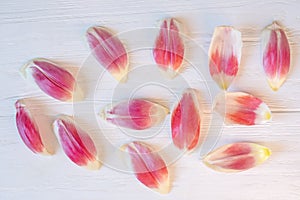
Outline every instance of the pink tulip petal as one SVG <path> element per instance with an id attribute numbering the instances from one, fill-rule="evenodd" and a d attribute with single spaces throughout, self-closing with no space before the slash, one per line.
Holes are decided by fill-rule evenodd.
<path id="1" fill-rule="evenodd" d="M 159 154 L 154 151 L 150 146 L 144 143 L 138 142 L 134 142 L 130 143 L 123 146 L 123 149 L 129 153 L 130 159 L 130 163 L 135 173 L 137 179 L 142 183 L 149 188 L 154 190 L 160 193 L 168 193 L 170 188 L 169 177 L 168 169 L 164 161 Z"/>
<path id="2" fill-rule="evenodd" d="M 200 134 L 200 127 L 201 123 L 200 110 L 199 104 L 198 97 L 199 92 L 193 89 L 187 89 L 182 96 L 180 101 L 174 110 L 172 116 L 172 120 L 171 124 L 173 144 L 180 149 L 188 150 L 192 150 L 198 143 L 199 138 Z"/>
<path id="3" fill-rule="evenodd" d="M 129 63 L 128 62 L 128 55 L 126 49 L 122 43 L 117 37 L 112 35 L 106 28 L 102 27 L 90 27 L 87 32 L 87 37 L 89 45 L 95 57 L 98 61 L 105 69 L 111 73 L 113 77 L 119 81 L 125 82 L 127 78 L 128 68 Z"/>
<path id="4" fill-rule="evenodd" d="M 25 144 L 32 152 L 37 153 L 48 155 L 50 154 L 45 147 L 42 141 L 39 129 L 33 117 L 32 117 L 30 112 L 26 106 L 24 100 L 19 100 L 15 103 L 16 111 L 17 109 L 16 118 L 16 123 L 18 131 L 21 137 L 21 138 Z"/>
<path id="5" fill-rule="evenodd" d="M 179 31 L 180 24 L 175 19 L 171 18 L 172 19 L 167 19 L 163 21 L 160 30 L 159 34 L 156 39 L 155 45 L 153 51 L 153 55 L 156 62 L 161 69 L 165 72 L 166 72 L 169 77 L 172 78 L 179 72 L 182 65 L 183 60 L 184 56 L 184 44 L 182 39 L 180 35 L 180 29 Z"/>
<path id="6" fill-rule="evenodd" d="M 227 90 L 227 89 L 235 78 L 238 72 L 240 61 L 241 60 L 242 44 L 241 33 L 237 30 L 232 27 L 226 26 L 220 26 L 216 27 L 214 32 L 210 46 L 209 53 L 209 61 L 210 73 L 214 81 L 218 84 L 221 89 Z"/>
<path id="7" fill-rule="evenodd" d="M 217 171 L 226 172 L 237 172 L 247 170 L 256 166 L 262 163 L 270 157 L 272 151 L 266 147 L 257 144 L 251 143 L 236 143 L 223 146 L 206 155 L 203 161 L 207 166 Z"/>
<path id="8" fill-rule="evenodd" d="M 290 48 L 289 44 L 288 39 L 283 29 L 275 22 L 274 23 L 265 28 L 262 35 L 263 57 L 263 65 L 266 76 L 270 86 L 274 91 L 277 91 L 285 81 L 287 77 L 290 67 Z"/>
<path id="9" fill-rule="evenodd" d="M 73 76 L 69 72 L 64 69 L 59 67 L 52 62 L 46 59 L 40 58 L 36 58 L 27 63 L 22 69 L 22 74 L 23 72 L 24 77 L 30 76 L 38 86 L 41 90 L 50 96 L 61 101 L 80 101 L 83 97 L 81 90 L 77 86 L 76 82 Z"/>
<path id="10" fill-rule="evenodd" d="M 214 110 L 224 117 L 226 123 L 229 124 L 254 125 L 257 124 L 262 124 L 267 122 L 271 120 L 271 112 L 267 105 L 260 99 L 249 94 L 241 92 L 228 92 L 225 94 L 221 94 L 216 97 Z"/>
<path id="11" fill-rule="evenodd" d="M 121 102 L 115 105 L 109 105 L 102 110 L 101 117 L 107 121 L 118 126 L 119 126 L 136 130 L 143 130 L 149 128 L 162 122 L 165 117 L 169 112 L 168 109 L 156 103 L 147 100 L 141 99 L 132 99 L 132 100 Z"/>
<path id="12" fill-rule="evenodd" d="M 55 133 L 59 136 L 60 142 L 66 155 L 77 165 L 85 167 L 89 169 L 94 170 L 98 169 L 101 165 L 99 160 L 98 160 L 96 148 L 90 136 L 76 125 L 74 121 L 71 117 L 67 116 L 62 116 L 55 120 L 53 125 Z"/>

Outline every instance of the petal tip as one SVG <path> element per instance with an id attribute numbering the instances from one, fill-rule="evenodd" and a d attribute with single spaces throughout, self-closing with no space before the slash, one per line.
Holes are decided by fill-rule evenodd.
<path id="1" fill-rule="evenodd" d="M 264 116 L 266 121 L 270 121 L 272 119 L 272 115 L 270 111 L 266 111 L 268 112 L 265 112 Z"/>
<path id="2" fill-rule="evenodd" d="M 70 101 L 77 102 L 84 100 L 85 97 L 84 94 L 83 90 L 76 84 L 74 87 L 75 88 L 73 92 L 72 97 L 70 100 Z"/>
<path id="3" fill-rule="evenodd" d="M 170 184 L 169 179 L 167 180 L 163 183 L 161 183 L 157 189 L 157 193 L 158 192 L 161 194 L 166 194 L 170 193 Z"/>
<path id="4" fill-rule="evenodd" d="M 106 116 L 105 109 L 102 109 L 98 114 L 101 119 L 106 120 Z"/>
<path id="5" fill-rule="evenodd" d="M 265 148 L 265 155 L 267 158 L 271 156 L 272 155 L 272 151 L 268 148 Z"/>
<path id="6" fill-rule="evenodd" d="M 121 72 L 117 73 L 112 73 L 112 75 L 118 82 L 122 83 L 126 83 L 128 78 L 127 75 L 128 77 L 127 73 L 128 75 L 128 63 L 127 65 Z"/>
<path id="7" fill-rule="evenodd" d="M 41 153 L 43 155 L 47 156 L 51 156 L 55 154 L 55 152 L 54 151 L 50 151 L 45 148 L 44 147 Z"/>
<path id="8" fill-rule="evenodd" d="M 15 108 L 25 107 L 25 104 L 24 99 L 20 99 L 16 101 L 15 104 Z"/>
<path id="9" fill-rule="evenodd" d="M 279 80 L 281 81 L 273 80 L 268 80 L 268 83 L 271 89 L 275 92 L 277 92 L 283 84 L 285 81 L 286 80 Z"/>
<path id="10" fill-rule="evenodd" d="M 29 61 L 30 62 L 28 62 L 20 68 L 19 73 L 20 71 L 21 76 L 25 79 L 27 79 L 27 71 L 28 67 L 33 63 Z"/>
<path id="11" fill-rule="evenodd" d="M 27 76 L 28 71 L 27 71 L 30 66 L 34 66 L 34 64 L 35 66 L 34 61 L 48 61 L 47 59 L 43 58 L 34 58 L 32 59 L 27 62 L 21 67 L 19 71 L 23 78 L 26 79 L 28 78 L 28 74 Z"/>
<path id="12" fill-rule="evenodd" d="M 259 124 L 264 124 L 270 122 L 272 119 L 272 113 L 270 109 L 269 108 L 266 103 L 263 103 L 259 106 L 258 111 L 259 112 L 261 112 L 261 119 L 256 120 L 256 122 L 254 123 Z"/>
<path id="13" fill-rule="evenodd" d="M 272 151 L 268 148 L 263 146 L 261 146 L 261 150 L 260 150 L 261 152 L 260 157 L 258 159 L 258 164 L 260 164 L 264 162 L 272 155 Z"/>
<path id="14" fill-rule="evenodd" d="M 96 27 L 92 26 L 88 28 L 86 32 L 86 36 L 87 35 L 91 33 L 94 32 L 94 28 Z"/>
<path id="15" fill-rule="evenodd" d="M 167 107 L 160 104 L 156 104 L 161 107 L 162 114 L 161 112 L 161 114 L 165 115 L 165 116 L 169 114 L 170 114 L 170 109 Z"/>
<path id="16" fill-rule="evenodd" d="M 100 161 L 96 159 L 97 160 L 92 161 L 88 161 L 87 165 L 85 167 L 86 169 L 93 170 L 98 170 L 101 166 L 101 162 Z"/>
<path id="17" fill-rule="evenodd" d="M 271 87 L 271 89 L 275 92 L 276 92 L 280 89 L 277 87 Z"/>
<path id="18" fill-rule="evenodd" d="M 174 70 L 170 67 L 169 67 L 166 69 L 163 67 L 159 65 L 159 68 L 164 77 L 168 79 L 174 79 L 179 73 L 179 72 Z"/>
<path id="19" fill-rule="evenodd" d="M 228 90 L 230 84 L 225 82 L 224 81 L 221 85 L 221 89 L 226 91 L 227 90 Z"/>

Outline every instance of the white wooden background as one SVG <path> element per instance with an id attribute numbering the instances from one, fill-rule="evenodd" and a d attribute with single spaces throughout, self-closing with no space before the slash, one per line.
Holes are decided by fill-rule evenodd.
<path id="1" fill-rule="evenodd" d="M 226 0 L 200 1 L 195 0 L 183 1 L 166 1 L 154 0 L 150 1 L 126 0 L 120 2 L 109 0 L 44 0 L 15 0 L 7 1 L 1 0 L 0 5 L 0 83 L 0 199 L 99 199 L 191 199 L 258 200 L 277 199 L 300 200 L 300 194 L 300 89 L 300 13 L 300 2 L 296 0 Z M 241 69 L 232 89 L 246 91 L 262 98 L 270 107 L 273 112 L 273 121 L 269 124 L 252 127 L 224 127 L 218 146 L 237 141 L 251 141 L 266 145 L 272 149 L 273 153 L 269 160 L 259 167 L 238 174 L 227 174 L 214 172 L 203 165 L 197 152 L 183 157 L 171 166 L 172 189 L 168 195 L 159 195 L 142 186 L 131 174 L 123 173 L 103 165 L 99 171 L 93 172 L 77 167 L 67 159 L 56 145 L 56 154 L 51 157 L 42 157 L 31 153 L 24 145 L 18 135 L 14 120 L 15 111 L 14 102 L 20 97 L 35 97 L 33 108 L 44 112 L 39 114 L 39 120 L 52 120 L 58 112 L 71 113 L 72 105 L 64 105 L 42 94 L 39 90 L 22 79 L 18 72 L 19 68 L 28 60 L 35 57 L 47 57 L 68 66 L 80 66 L 90 53 L 84 36 L 87 28 L 92 25 L 105 25 L 117 33 L 144 27 L 156 27 L 157 21 L 170 16 L 175 17 L 182 21 L 188 29 L 187 34 L 207 51 L 214 27 L 226 24 L 234 26 L 242 32 L 244 44 Z M 292 68 L 287 81 L 278 92 L 272 92 L 267 85 L 261 70 L 259 41 L 260 31 L 274 20 L 278 20 L 287 28 L 292 50 Z M 106 90 L 112 90 L 108 83 Z M 48 136 L 53 142 L 53 136 Z"/>

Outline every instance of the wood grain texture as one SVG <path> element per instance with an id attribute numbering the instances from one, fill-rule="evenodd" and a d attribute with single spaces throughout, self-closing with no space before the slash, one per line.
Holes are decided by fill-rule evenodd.
<path id="1" fill-rule="evenodd" d="M 165 1 L 155 0 L 151 1 L 127 0 L 118 2 L 110 0 L 48 0 L 44 1 L 36 0 L 24 1 L 20 0 L 0 1 L 0 79 L 1 83 L 0 92 L 0 199 L 106 199 L 185 199 L 260 200 L 277 199 L 300 200 L 300 124 L 300 78 L 300 17 L 299 13 L 300 5 L 298 0 L 277 1 L 245 0 L 224 0 L 202 1 L 193 0 Z M 74 107 L 70 104 L 64 104 L 45 96 L 37 87 L 24 81 L 18 71 L 23 64 L 35 57 L 44 57 L 52 59 L 75 71 L 87 61 L 90 54 L 84 35 L 87 28 L 93 25 L 101 25 L 109 27 L 116 33 L 123 33 L 146 27 L 156 27 L 159 20 L 170 16 L 178 18 L 185 26 L 187 35 L 207 52 L 214 27 L 218 25 L 232 25 L 241 30 L 244 41 L 241 68 L 231 90 L 242 90 L 260 97 L 269 105 L 274 114 L 271 123 L 254 127 L 226 126 L 222 128 L 222 134 L 217 146 L 237 141 L 248 141 L 260 143 L 270 147 L 274 153 L 265 164 L 251 170 L 236 174 L 227 174 L 217 173 L 205 167 L 200 160 L 198 151 L 183 157 L 171 166 L 172 191 L 167 195 L 159 195 L 142 186 L 132 175 L 104 166 L 99 171 L 91 172 L 76 166 L 67 159 L 57 145 L 56 138 L 52 136 L 50 124 L 57 114 L 62 113 L 72 114 Z M 272 92 L 266 82 L 260 60 L 260 31 L 274 20 L 279 20 L 287 29 L 292 51 L 292 68 L 287 81 L 278 92 Z M 32 107 L 40 121 L 44 122 L 45 133 L 51 140 L 53 147 L 57 152 L 55 156 L 46 158 L 32 154 L 24 145 L 18 135 L 14 120 L 15 111 L 13 105 L 16 100 L 24 97 L 32 97 Z M 117 84 L 107 75 L 86 100 L 92 102 L 95 94 L 96 98 L 95 112 L 108 102 Z M 105 125 L 103 134 L 116 146 L 131 138 L 111 126 Z M 141 50 L 131 53 L 131 63 L 135 66 L 151 63 L 151 52 Z M 81 125 L 97 140 L 99 150 L 101 147 L 101 138 L 90 119 L 83 116 L 86 110 L 82 109 Z M 128 49 L 133 49 L 144 41 L 138 38 L 125 38 L 126 34 L 121 34 L 121 38 L 126 44 Z M 149 140 L 153 142 L 169 142 L 168 125 L 166 131 Z M 89 79 L 94 72 L 87 72 L 81 81 L 87 85 L 98 81 Z M 191 84 L 201 89 L 205 81 L 195 76 Z M 170 94 L 159 96 L 167 100 L 171 107 L 176 98 Z M 155 95 L 159 92 L 153 90 L 142 94 Z M 126 91 L 115 98 L 125 98 L 127 94 Z M 197 67 L 203 67 L 207 61 L 200 61 Z M 180 89 L 176 88 L 176 94 L 180 94 Z M 186 74 L 191 74 L 188 68 Z"/>

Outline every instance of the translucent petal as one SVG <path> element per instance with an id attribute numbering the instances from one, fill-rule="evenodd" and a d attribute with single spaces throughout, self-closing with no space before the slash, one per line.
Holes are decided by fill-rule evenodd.
<path id="1" fill-rule="evenodd" d="M 141 130 L 149 128 L 162 122 L 165 118 L 169 111 L 167 108 L 160 105 L 147 100 L 141 99 L 131 99 L 131 100 L 118 103 L 114 105 L 109 105 L 104 108 L 100 114 L 103 119 L 115 125 L 136 130 Z"/>
<path id="2" fill-rule="evenodd" d="M 241 92 L 229 92 L 225 93 L 222 93 L 217 96 L 214 103 L 214 110 L 222 116 L 224 117 L 225 123 L 230 124 L 252 125 L 265 123 L 271 120 L 272 115 L 270 110 L 268 106 L 260 99 L 249 94 Z"/>
<path id="3" fill-rule="evenodd" d="M 106 70 L 110 72 L 113 77 L 118 81 L 125 82 L 127 78 L 128 68 L 129 63 L 128 62 L 128 55 L 126 50 L 124 46 L 117 36 L 112 35 L 106 28 L 98 26 L 99 27 L 90 27 L 87 31 L 86 38 L 87 36 L 88 42 L 90 47 L 93 52 L 93 54 L 98 61 Z"/>
<path id="4" fill-rule="evenodd" d="M 72 161 L 76 164 L 87 168 L 93 170 L 99 169 L 101 165 L 100 161 L 98 159 L 96 148 L 94 143 L 89 135 L 76 125 L 72 117 L 63 115 L 54 121 L 53 125 L 54 131 L 59 138 L 60 143 L 65 153 L 70 159 Z"/>
<path id="5" fill-rule="evenodd" d="M 263 61 L 263 65 L 266 76 L 270 86 L 274 91 L 277 91 L 285 81 L 287 77 L 290 67 L 290 48 L 287 36 L 283 29 L 276 22 L 272 22 L 274 23 L 265 28 L 262 35 Z"/>
<path id="6" fill-rule="evenodd" d="M 200 111 L 199 98 L 198 100 L 199 92 L 194 89 L 187 89 L 183 94 L 181 99 L 173 111 L 172 116 L 171 124 L 173 144 L 180 149 L 187 150 L 192 150 L 197 144 L 199 139 L 201 122 Z"/>
<path id="7" fill-rule="evenodd" d="M 220 26 L 216 27 L 212 38 L 209 50 L 209 63 L 210 73 L 214 81 L 218 84 L 221 89 L 227 90 L 227 89 L 235 78 L 238 72 L 240 62 L 241 58 L 242 48 L 242 42 L 241 33 L 237 30 L 232 27 L 228 26 Z"/>
<path id="8" fill-rule="evenodd" d="M 183 40 L 180 35 L 180 24 L 175 19 L 171 18 L 163 20 L 161 25 L 159 34 L 156 39 L 154 48 L 153 53 L 154 59 L 162 71 L 166 73 L 168 77 L 173 78 L 179 72 L 183 62 L 184 54 L 184 45 Z"/>
<path id="9" fill-rule="evenodd" d="M 160 193 L 168 193 L 170 189 L 169 174 L 168 169 L 164 161 L 160 155 L 156 152 L 148 145 L 144 143 L 135 141 L 125 145 L 121 148 L 128 153 L 130 158 L 130 164 L 134 172 L 137 179 L 143 184 L 149 188 L 154 190 Z"/>
<path id="10" fill-rule="evenodd" d="M 25 78 L 32 78 L 41 90 L 50 96 L 61 101 L 78 101 L 83 99 L 83 93 L 77 85 L 74 77 L 67 71 L 54 63 L 53 62 L 43 58 L 37 58 L 28 62 L 21 70 L 21 71 Z"/>
<path id="11" fill-rule="evenodd" d="M 217 171 L 226 172 L 238 172 L 250 169 L 262 163 L 270 157 L 272 151 L 266 147 L 257 144 L 251 143 L 235 143 L 226 145 L 219 148 L 206 155 L 203 161 L 207 166 Z"/>
<path id="12" fill-rule="evenodd" d="M 37 153 L 48 155 L 50 154 L 45 147 L 42 141 L 40 131 L 34 119 L 31 114 L 29 109 L 26 107 L 25 102 L 24 100 L 18 100 L 15 104 L 16 112 L 17 110 L 16 117 L 16 123 L 18 131 L 21 137 L 21 138 L 25 144 L 32 152 Z"/>

